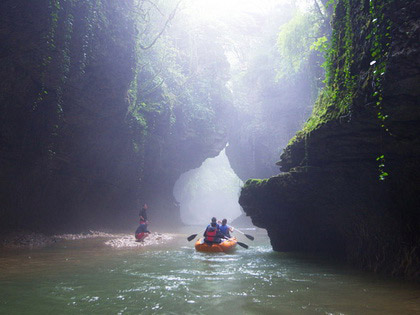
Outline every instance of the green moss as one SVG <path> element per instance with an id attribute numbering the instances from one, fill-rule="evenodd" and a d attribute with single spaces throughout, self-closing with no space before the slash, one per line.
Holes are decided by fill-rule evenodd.
<path id="1" fill-rule="evenodd" d="M 329 121 L 338 119 L 349 114 L 352 109 L 353 101 L 357 85 L 356 81 L 357 75 L 351 72 L 354 61 L 358 58 L 355 54 L 355 47 L 352 21 L 354 13 L 351 10 L 350 0 L 342 0 L 337 2 L 334 8 L 336 17 L 332 23 L 333 31 L 330 43 L 326 55 L 326 60 L 323 66 L 326 71 L 325 88 L 321 92 L 314 106 L 312 114 L 299 132 L 289 141 L 289 145 L 303 138 L 312 131 L 318 128 Z M 370 65 L 373 72 L 369 73 L 369 77 L 373 76 L 375 90 L 374 95 L 378 118 L 381 122 L 381 126 L 388 131 L 384 122 L 389 116 L 383 113 L 382 102 L 382 82 L 386 68 L 386 62 L 388 57 L 390 44 L 390 21 L 385 19 L 384 14 L 385 6 L 389 4 L 391 1 L 386 4 L 380 1 L 369 1 L 369 14 L 366 18 L 368 22 L 366 25 L 370 30 L 365 39 L 371 41 L 371 54 L 372 60 Z"/>
<path id="2" fill-rule="evenodd" d="M 326 60 L 323 66 L 326 72 L 325 87 L 319 95 L 317 100 L 314 105 L 313 110 L 311 115 L 297 135 L 289 141 L 289 145 L 303 138 L 312 131 L 318 128 L 329 121 L 337 119 L 348 114 L 351 110 L 353 100 L 356 88 L 356 76 L 351 73 L 351 69 L 355 58 L 355 51 L 354 37 L 351 20 L 352 16 L 351 8 L 349 0 L 341 0 L 334 8 L 336 17 L 333 22 L 333 31 L 326 55 Z"/>
<path id="3" fill-rule="evenodd" d="M 365 40 L 369 42 L 371 60 L 366 79 L 362 85 L 362 89 L 367 90 L 370 84 L 373 88 L 372 101 L 375 105 L 377 118 L 380 126 L 388 133 L 392 134 L 386 123 L 388 116 L 382 104 L 383 98 L 383 81 L 389 54 L 391 39 L 391 21 L 385 17 L 385 11 L 392 1 L 385 2 L 377 0 L 369 0 L 369 14 L 362 16 L 357 16 L 351 10 L 350 0 L 339 0 L 334 8 L 335 12 L 335 18 L 333 22 L 333 32 L 326 55 L 326 61 L 323 65 L 326 71 L 325 87 L 315 103 L 312 114 L 298 133 L 289 141 L 289 145 L 306 138 L 309 133 L 328 122 L 350 114 L 352 107 L 357 85 L 356 80 L 358 74 L 352 74 L 352 67 L 357 57 L 355 53 L 356 46 L 353 33 L 352 20 L 361 18 L 366 20 L 360 33 L 366 32 Z M 382 153 L 377 159 L 379 166 L 379 179 L 384 180 L 388 174 L 385 170 L 385 157 Z M 365 9 L 365 3 L 361 2 L 361 7 Z"/>
<path id="4" fill-rule="evenodd" d="M 270 179 L 248 179 L 245 183 L 244 188 L 248 188 L 252 186 L 261 187 L 259 186 L 265 185 L 268 181 Z"/>

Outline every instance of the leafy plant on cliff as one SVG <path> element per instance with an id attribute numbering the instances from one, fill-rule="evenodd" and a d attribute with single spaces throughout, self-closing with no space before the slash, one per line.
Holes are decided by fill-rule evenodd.
<path id="1" fill-rule="evenodd" d="M 341 19 L 335 19 L 329 48 L 326 49 L 325 41 L 320 46 L 326 53 L 326 60 L 323 66 L 326 72 L 325 83 L 326 85 L 315 105 L 311 116 L 303 128 L 303 132 L 307 133 L 328 121 L 349 114 L 356 85 L 355 79 L 355 75 L 350 71 L 354 60 L 353 33 L 351 25 L 351 7 L 348 0 L 344 0 L 336 8 L 336 15 L 340 14 Z"/>
<path id="2" fill-rule="evenodd" d="M 315 14 L 310 12 L 305 13 L 297 12 L 289 22 L 281 26 L 280 29 L 277 40 L 277 45 L 280 55 L 278 63 L 277 78 L 280 79 L 287 77 L 292 77 L 301 71 L 306 70 L 309 56 L 311 52 L 310 46 L 314 44 L 314 38 L 320 37 L 321 38 L 325 38 L 325 36 L 320 36 L 320 22 L 318 18 Z"/>
<path id="3" fill-rule="evenodd" d="M 333 32 L 329 43 L 322 38 L 317 40 L 312 47 L 326 53 L 326 60 L 323 66 L 326 70 L 325 87 L 321 92 L 315 104 L 311 115 L 302 129 L 289 143 L 290 144 L 298 139 L 302 139 L 313 130 L 331 120 L 340 119 L 339 121 L 351 119 L 354 95 L 356 93 L 358 74 L 354 72 L 353 66 L 355 55 L 354 33 L 352 29 L 352 8 L 350 0 L 341 0 L 334 3 L 335 18 L 333 22 Z M 392 2 L 371 0 L 368 5 L 369 19 L 367 26 L 367 34 L 365 39 L 371 46 L 370 51 L 371 57 L 369 75 L 372 80 L 372 86 L 374 90 L 372 96 L 377 112 L 377 117 L 383 130 L 390 133 L 385 123 L 388 116 L 384 111 L 382 104 L 383 96 L 382 82 L 386 71 L 386 63 L 388 58 L 390 43 L 390 21 L 385 19 L 384 8 Z M 380 180 L 384 180 L 389 174 L 385 171 L 385 157 L 382 153 L 377 159 Z"/>
<path id="4" fill-rule="evenodd" d="M 139 1 L 138 12 L 134 13 L 138 31 L 136 53 L 136 63 L 135 74 L 128 93 L 130 104 L 127 114 L 127 120 L 131 126 L 135 140 L 133 145 L 140 159 L 164 163 L 163 160 L 176 159 L 169 154 L 170 146 L 164 146 L 164 143 L 182 143 L 182 141 L 204 142 L 207 138 L 223 132 L 223 127 L 220 121 L 230 102 L 230 94 L 226 86 L 229 68 L 220 39 L 220 31 L 214 27 L 197 26 L 193 20 L 180 12 L 175 13 L 180 1 Z"/>
<path id="5" fill-rule="evenodd" d="M 377 110 L 377 117 L 380 123 L 381 129 L 390 134 L 391 134 L 389 129 L 386 125 L 386 120 L 388 119 L 388 115 L 384 111 L 382 102 L 383 100 L 383 81 L 386 71 L 386 66 L 389 54 L 391 38 L 390 33 L 391 25 L 389 19 L 386 19 L 384 12 L 385 4 L 380 1 L 371 0 L 369 3 L 369 11 L 371 19 L 371 30 L 367 38 L 372 40 L 372 45 L 370 50 L 372 60 L 370 64 L 373 77 L 373 85 L 374 91 L 372 96 Z M 385 155 L 383 153 L 375 159 L 378 163 L 379 179 L 384 181 L 389 174 L 385 170 Z"/>

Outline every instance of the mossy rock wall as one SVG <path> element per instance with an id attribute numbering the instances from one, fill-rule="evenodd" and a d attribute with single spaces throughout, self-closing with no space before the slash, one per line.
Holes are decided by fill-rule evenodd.
<path id="1" fill-rule="evenodd" d="M 198 166 L 208 157 L 216 156 L 226 144 L 226 134 L 221 109 L 214 125 L 195 133 L 182 122 L 191 112 L 181 106 L 173 110 L 162 90 L 157 89 L 149 101 L 158 104 L 140 117 L 148 126 L 140 124 L 130 113 L 130 90 L 135 79 L 136 61 L 139 57 L 136 47 L 137 34 L 134 16 L 134 1 L 94 0 L 44 0 L 36 1 L 6 0 L 0 2 L 0 57 L 1 61 L 0 74 L 0 229 L 22 228 L 52 232 L 60 232 L 93 228 L 119 228 L 136 227 L 139 209 L 138 200 L 150 203 L 152 219 L 156 225 L 163 218 L 171 224 L 179 220 L 179 210 L 172 194 L 172 186 L 182 173 Z M 141 92 L 136 91 L 143 101 L 147 101 Z M 220 100 L 218 107 L 229 107 Z M 138 76 L 139 80 L 146 81 L 150 78 Z"/>
<path id="2" fill-rule="evenodd" d="M 282 173 L 265 181 L 248 181 L 241 192 L 240 203 L 256 225 L 267 229 L 274 249 L 278 251 L 302 251 L 337 256 L 368 270 L 420 279 L 420 254 L 418 246 L 420 242 L 420 187 L 417 182 L 420 175 L 420 157 L 419 62 L 419 21 L 414 12 L 419 12 L 419 4 L 411 1 L 395 1 L 387 2 L 377 7 L 380 12 L 372 13 L 369 1 L 338 1 L 333 24 L 335 35 L 342 40 L 346 35 L 345 23 L 341 23 L 340 19 L 345 19 L 345 11 L 349 12 L 352 35 L 351 47 L 344 48 L 344 39 L 337 44 L 336 50 L 351 49 L 355 54 L 348 70 L 355 85 L 352 90 L 344 111 L 336 111 L 338 105 L 329 99 L 320 100 L 319 106 L 334 114 L 327 115 L 311 128 L 303 129 L 285 150 L 279 163 Z M 379 39 L 382 44 L 386 71 L 380 74 L 382 78 L 378 80 L 374 61 L 379 59 L 373 57 L 375 44 Z M 342 55 L 338 54 L 330 63 L 339 73 L 344 66 Z M 345 85 L 328 86 L 338 95 L 349 92 Z M 376 28 L 373 24 L 379 13 L 383 24 Z M 389 36 L 374 37 L 371 32 L 389 32 Z M 383 120 L 378 113 L 388 115 Z"/>

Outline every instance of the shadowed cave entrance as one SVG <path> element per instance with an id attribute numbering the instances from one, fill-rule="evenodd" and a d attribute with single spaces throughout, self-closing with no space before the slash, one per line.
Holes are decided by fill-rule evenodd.
<path id="1" fill-rule="evenodd" d="M 175 198 L 180 204 L 180 210 L 181 220 L 188 225 L 203 225 L 209 223 L 212 216 L 220 220 L 224 218 L 231 222 L 243 213 L 238 201 L 240 190 L 243 184 L 242 180 L 237 176 L 231 167 L 224 148 L 217 157 L 208 159 L 202 163 L 200 167 L 189 171 L 181 175 L 174 187 L 173 193 Z"/>

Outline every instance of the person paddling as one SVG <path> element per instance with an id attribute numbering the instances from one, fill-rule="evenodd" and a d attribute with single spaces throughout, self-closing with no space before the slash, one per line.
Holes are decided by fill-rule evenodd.
<path id="1" fill-rule="evenodd" d="M 221 241 L 221 236 L 222 236 L 220 232 L 219 224 L 217 224 L 217 220 L 214 216 L 211 220 L 211 222 L 207 227 L 203 235 L 204 237 L 204 242 L 209 243 L 207 244 L 220 243 Z"/>
<path id="2" fill-rule="evenodd" d="M 148 206 L 145 202 L 142 208 L 139 213 L 139 224 L 140 224 L 135 233 L 135 237 L 137 241 L 142 241 L 149 233 L 150 235 L 150 231 L 148 231 L 148 227 L 147 212 Z"/>
<path id="3" fill-rule="evenodd" d="M 230 232 L 233 232 L 234 228 L 228 225 L 227 224 L 227 219 L 223 219 L 221 223 L 223 224 L 219 226 L 219 228 L 222 235 L 223 233 L 223 236 L 229 238 L 231 237 Z"/>
<path id="4" fill-rule="evenodd" d="M 147 215 L 148 205 L 145 203 L 144 203 L 142 208 L 139 213 L 140 224 L 144 224 L 145 226 L 146 231 L 149 223 Z"/>

